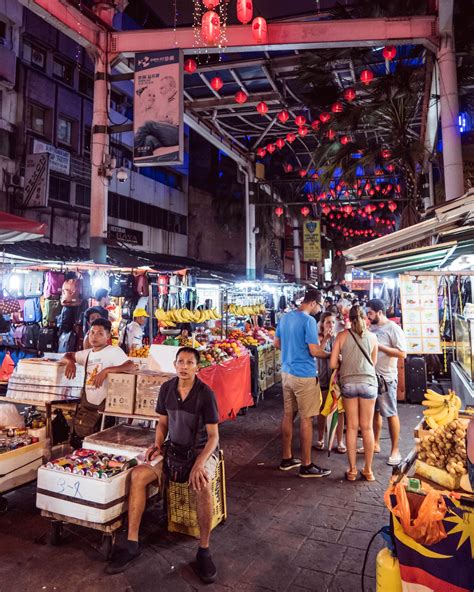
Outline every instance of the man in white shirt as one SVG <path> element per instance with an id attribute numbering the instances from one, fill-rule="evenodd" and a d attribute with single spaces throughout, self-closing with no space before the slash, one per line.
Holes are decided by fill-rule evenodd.
<path id="1" fill-rule="evenodd" d="M 65 376 L 70 379 L 74 378 L 76 374 L 76 363 L 86 367 L 85 391 L 87 402 L 94 405 L 100 405 L 104 402 L 107 392 L 107 375 L 112 372 L 120 372 L 127 373 L 132 372 L 135 368 L 133 361 L 128 358 L 121 348 L 110 345 L 111 323 L 107 319 L 99 318 L 92 323 L 89 333 L 89 342 L 92 349 L 66 353 L 62 359 L 63 363 L 67 365 L 65 372 Z"/>
<path id="2" fill-rule="evenodd" d="M 136 308 L 133 313 L 133 320 L 125 329 L 124 342 L 125 340 L 126 350 L 130 353 L 135 349 L 141 348 L 143 344 L 143 336 L 144 332 L 143 328 L 145 325 L 149 316 L 144 308 Z"/>
<path id="3" fill-rule="evenodd" d="M 398 365 L 398 359 L 406 359 L 407 347 L 404 332 L 398 325 L 386 317 L 386 307 L 381 299 L 371 299 L 367 305 L 367 316 L 371 323 L 371 331 L 376 335 L 378 342 L 378 355 L 376 367 L 376 372 L 384 377 L 389 391 L 384 395 L 378 395 L 374 420 L 375 452 L 380 452 L 380 439 L 383 417 L 387 418 L 392 446 L 390 456 L 386 464 L 397 466 L 402 461 L 399 449 L 399 442 L 400 424 L 397 407 Z"/>

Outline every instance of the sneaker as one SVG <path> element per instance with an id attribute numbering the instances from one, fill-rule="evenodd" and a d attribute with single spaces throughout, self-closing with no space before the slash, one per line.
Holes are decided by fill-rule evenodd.
<path id="1" fill-rule="evenodd" d="M 111 560 L 106 567 L 105 570 L 106 573 L 111 575 L 121 573 L 127 569 L 134 561 L 140 557 L 141 551 L 139 550 L 135 553 L 130 552 L 129 548 L 124 548 L 122 549 L 117 549 L 114 553 Z"/>
<path id="2" fill-rule="evenodd" d="M 315 478 L 326 477 L 331 474 L 331 470 L 322 468 L 312 463 L 308 466 L 300 466 L 300 468 L 298 476 L 302 478 Z"/>
<path id="3" fill-rule="evenodd" d="M 299 459 L 293 458 L 289 459 L 282 459 L 281 464 L 280 462 L 279 468 L 280 470 L 285 471 L 300 467 L 302 463 L 303 462 Z"/>
<path id="4" fill-rule="evenodd" d="M 216 580 L 217 574 L 217 570 L 215 565 L 212 560 L 211 554 L 209 552 L 205 553 L 198 551 L 196 557 L 196 570 L 198 575 L 203 582 L 207 584 L 212 583 Z"/>
<path id="5" fill-rule="evenodd" d="M 388 460 L 387 461 L 387 465 L 393 466 L 397 466 L 401 463 L 402 459 L 401 455 L 399 454 L 395 454 L 397 455 L 390 456 Z"/>

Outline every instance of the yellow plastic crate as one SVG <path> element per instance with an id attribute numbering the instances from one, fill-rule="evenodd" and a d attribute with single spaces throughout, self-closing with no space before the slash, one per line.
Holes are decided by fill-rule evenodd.
<path id="1" fill-rule="evenodd" d="M 167 488 L 168 528 L 168 532 L 177 532 L 199 538 L 200 532 L 198 523 L 197 510 L 196 493 L 188 488 L 188 483 L 178 483 L 169 481 Z M 227 516 L 225 479 L 225 470 L 223 452 L 220 450 L 218 464 L 216 470 L 216 477 L 212 480 L 213 510 L 212 529 L 225 520 Z"/>

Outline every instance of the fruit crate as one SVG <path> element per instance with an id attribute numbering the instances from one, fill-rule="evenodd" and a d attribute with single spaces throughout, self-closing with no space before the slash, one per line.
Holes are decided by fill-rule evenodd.
<path id="1" fill-rule="evenodd" d="M 187 482 L 183 483 L 178 483 L 169 481 L 167 486 L 168 532 L 177 532 L 198 538 L 200 534 L 197 515 L 197 505 L 195 492 L 190 489 Z M 219 460 L 216 470 L 216 475 L 212 481 L 213 512 L 211 530 L 226 519 L 227 515 L 225 478 L 225 470 L 223 452 L 219 451 Z"/>

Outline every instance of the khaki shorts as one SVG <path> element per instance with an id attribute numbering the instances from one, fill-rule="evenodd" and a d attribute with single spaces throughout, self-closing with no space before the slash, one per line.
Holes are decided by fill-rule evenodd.
<path id="1" fill-rule="evenodd" d="M 300 417 L 305 418 L 313 417 L 319 414 L 321 403 L 321 392 L 318 381 L 316 377 L 305 378 L 299 377 L 286 373 L 282 373 L 284 409 L 285 413 L 295 413 L 299 411 Z"/>
<path id="2" fill-rule="evenodd" d="M 161 488 L 163 479 L 163 456 L 159 456 L 150 463 L 145 463 L 145 466 L 149 467 L 155 474 L 158 482 L 159 487 Z M 204 467 L 208 477 L 210 481 L 215 477 L 217 466 L 219 461 L 216 455 L 212 454 L 206 462 Z"/>

